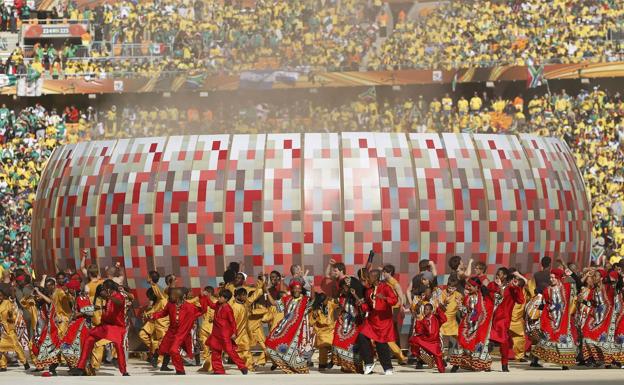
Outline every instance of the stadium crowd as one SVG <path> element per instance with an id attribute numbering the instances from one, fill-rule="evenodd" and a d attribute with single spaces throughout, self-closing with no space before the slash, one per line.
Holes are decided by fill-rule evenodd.
<path id="1" fill-rule="evenodd" d="M 61 13 L 70 23 L 88 19 L 93 25 L 93 36 L 87 32 L 80 43 L 65 42 L 62 48 L 38 44 L 26 53 L 27 57 L 41 63 L 46 74 L 54 76 L 100 75 L 114 73 L 152 74 L 158 72 L 175 72 L 199 69 L 211 72 L 232 72 L 260 68 L 323 68 L 329 70 L 347 69 L 358 70 L 364 56 L 376 37 L 377 26 L 375 20 L 382 1 L 360 2 L 354 0 L 292 1 L 285 2 L 257 1 L 253 10 L 219 1 L 188 0 L 182 1 L 165 0 L 157 2 L 120 1 L 79 11 L 71 1 Z M 25 54 L 17 48 L 12 62 L 17 66 Z M 8 74 L 14 68 L 6 64 Z"/>
<path id="2" fill-rule="evenodd" d="M 621 30 L 624 20 L 624 6 L 621 2 L 610 0 L 598 0 L 575 2 L 560 0 L 545 1 L 539 0 L 507 0 L 503 1 L 451 1 L 435 9 L 429 14 L 420 18 L 396 23 L 393 34 L 386 39 L 380 50 L 368 62 L 368 69 L 384 70 L 414 68 L 462 68 L 489 67 L 497 65 L 521 65 L 551 63 L 602 62 L 623 60 L 624 48 L 618 40 L 609 38 L 609 32 Z"/>
<path id="3" fill-rule="evenodd" d="M 4 105 L 0 110 L 0 140 L 2 144 L 0 162 L 0 201 L 5 203 L 0 208 L 4 219 L 2 227 L 4 267 L 28 265 L 30 256 L 29 235 L 30 211 L 37 183 L 45 161 L 55 146 L 64 143 L 74 143 L 82 140 L 160 135 L 235 132 L 239 133 L 345 131 L 533 133 L 562 137 L 571 148 L 587 184 L 593 204 L 594 242 L 594 259 L 624 256 L 624 154 L 622 150 L 624 139 L 624 99 L 620 93 L 609 93 L 597 87 L 571 96 L 565 91 L 537 96 L 527 101 L 520 96 L 510 99 L 492 98 L 488 93 L 428 99 L 421 95 L 382 101 L 380 97 L 366 93 L 338 105 L 299 100 L 290 105 L 244 102 L 238 105 L 223 103 L 210 108 L 187 107 L 179 108 L 173 103 L 167 105 L 110 107 L 99 110 L 89 107 L 81 111 L 73 105 L 62 110 L 48 109 L 39 104 L 19 111 L 10 111 Z"/>
<path id="4" fill-rule="evenodd" d="M 416 68 L 465 68 L 552 63 L 602 62 L 624 60 L 624 45 L 611 34 L 624 30 L 624 7 L 620 1 L 596 0 L 580 2 L 525 0 L 447 2 L 418 17 L 409 18 L 403 9 L 394 16 L 392 28 L 382 0 L 360 2 L 353 0 L 301 0 L 285 2 L 256 1 L 253 9 L 215 0 L 165 1 L 155 2 L 121 1 L 80 10 L 71 1 L 49 15 L 75 22 L 88 19 L 94 27 L 92 33 L 86 33 L 79 44 L 67 42 L 57 47 L 41 42 L 24 52 L 18 47 L 5 64 L 4 72 L 16 74 L 21 62 L 40 68 L 42 73 L 49 76 L 128 76 L 199 70 L 215 73 L 234 73 L 246 70 L 272 68 L 323 71 L 354 70 L 386 70 Z M 16 24 L 11 15 L 4 24 Z"/>

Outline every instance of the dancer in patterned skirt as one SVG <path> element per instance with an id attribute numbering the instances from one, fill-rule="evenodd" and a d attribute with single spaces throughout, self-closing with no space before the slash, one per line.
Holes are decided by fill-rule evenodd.
<path id="1" fill-rule="evenodd" d="M 550 270 L 550 285 L 544 289 L 542 294 L 538 294 L 541 299 L 542 312 L 539 324 L 541 333 L 540 339 L 532 349 L 533 359 L 531 367 L 540 367 L 538 360 L 561 365 L 563 370 L 568 370 L 570 366 L 576 364 L 577 346 L 572 336 L 571 307 L 575 289 L 569 282 L 563 282 L 564 270 L 557 268 Z"/>
<path id="2" fill-rule="evenodd" d="M 314 337 L 312 325 L 310 324 L 308 315 L 312 308 L 312 302 L 308 296 L 304 295 L 302 283 L 298 280 L 292 280 L 289 285 L 290 293 L 276 301 L 269 294 L 268 298 L 272 305 L 276 306 L 278 311 L 283 313 L 284 317 L 270 333 L 265 342 L 268 355 L 277 367 L 287 373 L 309 373 L 308 361 L 314 350 Z"/>
<path id="3" fill-rule="evenodd" d="M 356 279 L 352 277 L 347 277 L 339 282 L 341 293 L 338 299 L 339 311 L 334 331 L 332 346 L 332 357 L 334 365 L 340 366 L 342 372 L 351 373 L 362 373 L 363 368 L 357 351 L 356 342 L 358 336 L 362 325 L 364 315 L 356 303 L 356 298 L 349 292 L 352 288 L 357 291 L 358 290 L 363 297 L 363 288 L 360 282 Z M 361 289 L 355 289 L 357 287 L 361 287 Z"/>
<path id="4" fill-rule="evenodd" d="M 491 358 L 488 347 L 494 309 L 494 294 L 483 287 L 479 278 L 473 277 L 466 281 L 466 289 L 467 293 L 459 310 L 463 314 L 459 325 L 457 346 L 449 351 L 450 362 L 453 367 L 450 372 L 455 372 L 460 368 L 475 371 L 489 371 L 491 367 Z"/>

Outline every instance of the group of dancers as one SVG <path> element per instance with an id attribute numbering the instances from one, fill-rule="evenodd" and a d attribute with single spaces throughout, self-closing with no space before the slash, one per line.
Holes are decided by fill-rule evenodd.
<path id="1" fill-rule="evenodd" d="M 396 278 L 393 265 L 373 268 L 374 252 L 370 254 L 368 263 L 351 276 L 343 263 L 331 260 L 322 283 L 314 288 L 301 266 L 293 265 L 287 278 L 277 271 L 257 276 L 253 284 L 237 262 L 229 264 L 219 287 L 205 287 L 199 294 L 178 285 L 177 277 L 152 271 L 147 278 L 149 306 L 137 313 L 132 305 L 137 301 L 127 286 L 120 267 L 105 268 L 103 278 L 97 265 L 85 266 L 85 253 L 80 271 L 61 271 L 54 277 L 44 276 L 37 284 L 25 270 L 15 269 L 0 282 L 0 371 L 6 371 L 10 360 L 17 360 L 25 369 L 41 372 L 43 376 L 56 376 L 58 365 L 68 365 L 70 375 L 94 375 L 108 356 L 114 361 L 123 375 L 127 375 L 127 335 L 132 315 L 140 314 L 143 320 L 138 336 L 148 350 L 147 361 L 157 370 L 183 375 L 189 360 L 200 364 L 199 371 L 225 375 L 225 354 L 243 375 L 267 364 L 286 373 L 309 373 L 313 355 L 318 349 L 318 371 L 335 367 L 344 372 L 372 374 L 378 360 L 385 375 L 393 374 L 393 355 L 401 365 L 407 365 L 408 359 L 401 348 L 400 333 L 406 315 L 410 315 L 409 354 L 418 369 L 426 365 L 442 373 L 450 366 L 450 370 L 491 371 L 492 365 L 491 350 L 498 348 L 502 371 L 509 372 L 509 361 L 530 362 L 530 367 L 540 367 L 543 362 L 559 365 L 565 370 L 575 365 L 623 367 L 624 359 L 623 264 L 589 267 L 579 271 L 575 265 L 546 257 L 541 260 L 542 269 L 529 280 L 514 268 L 498 268 L 489 279 L 485 263 L 469 261 L 466 265 L 458 255 L 448 259 L 450 274 L 445 285 L 439 285 L 435 264 L 428 260 L 420 261 L 419 271 L 404 292 Z"/>

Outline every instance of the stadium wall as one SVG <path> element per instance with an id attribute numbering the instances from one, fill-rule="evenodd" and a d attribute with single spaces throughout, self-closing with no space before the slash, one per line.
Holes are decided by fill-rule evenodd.
<path id="1" fill-rule="evenodd" d="M 243 262 L 244 272 L 255 275 L 276 269 L 286 274 L 292 263 L 304 264 L 319 285 L 330 257 L 346 262 L 350 273 L 364 263 L 371 248 L 379 255 L 374 264 L 393 263 L 404 286 L 417 271 L 420 259 L 433 259 L 440 274 L 445 274 L 448 256 L 459 255 L 495 265 L 514 266 L 527 273 L 537 269 L 540 258 L 546 255 L 585 264 L 589 258 L 591 225 L 590 206 L 583 181 L 566 144 L 558 139 L 526 135 L 355 133 L 310 133 L 306 134 L 213 135 L 158 137 L 86 142 L 56 148 L 44 170 L 37 191 L 33 217 L 33 261 L 37 271 L 51 273 L 60 268 L 78 266 L 81 249 L 88 249 L 101 268 L 121 263 L 131 288 L 144 288 L 147 271 L 154 269 L 181 277 L 182 284 L 194 288 L 217 284 L 229 261 Z"/>

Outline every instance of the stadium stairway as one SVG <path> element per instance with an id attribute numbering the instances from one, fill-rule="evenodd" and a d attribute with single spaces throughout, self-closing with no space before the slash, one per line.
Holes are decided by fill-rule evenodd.
<path id="1" fill-rule="evenodd" d="M 367 71 L 368 62 L 372 53 L 378 53 L 387 38 L 392 32 L 394 24 L 394 13 L 391 7 L 388 3 L 385 3 L 376 17 L 377 19 L 383 10 L 386 12 L 388 16 L 386 36 L 382 37 L 378 32 L 375 42 L 372 43 L 372 48 L 367 51 L 360 64 L 360 71 Z"/>

